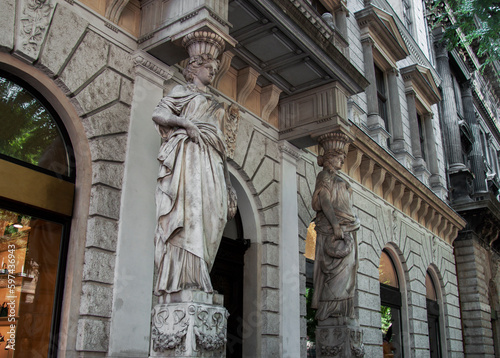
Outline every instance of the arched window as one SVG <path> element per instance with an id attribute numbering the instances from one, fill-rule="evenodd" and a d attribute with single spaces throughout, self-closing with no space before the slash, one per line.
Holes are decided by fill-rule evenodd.
<path id="1" fill-rule="evenodd" d="M 75 176 L 73 153 L 68 137 L 55 112 L 43 96 L 21 80 L 0 71 L 0 177 L 0 286 L 0 336 L 0 351 L 12 349 L 16 357 L 56 357 L 60 317 L 70 219 L 72 214 Z"/>
<path id="2" fill-rule="evenodd" d="M 396 358 L 403 357 L 403 348 L 401 312 L 402 302 L 399 279 L 395 266 L 391 257 L 388 252 L 384 250 L 381 255 L 379 267 L 380 294 L 381 298 L 381 324 L 383 335 L 383 344 L 384 358 Z"/>
<path id="3" fill-rule="evenodd" d="M 426 277 L 426 294 L 427 312 L 428 324 L 429 336 L 430 358 L 441 358 L 442 354 L 440 340 L 439 315 L 440 314 L 439 310 L 438 297 L 436 289 L 433 278 L 427 270 Z"/>

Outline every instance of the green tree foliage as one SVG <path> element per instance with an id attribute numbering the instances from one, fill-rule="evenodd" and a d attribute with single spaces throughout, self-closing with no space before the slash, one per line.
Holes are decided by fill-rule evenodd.
<path id="1" fill-rule="evenodd" d="M 56 124 L 44 106 L 30 93 L 23 88 L 12 82 L 4 78 L 0 77 L 0 153 L 36 165 L 46 149 L 59 137 L 58 130 Z"/>
<path id="2" fill-rule="evenodd" d="M 306 316 L 307 330 L 307 334 L 309 338 L 308 340 L 314 342 L 315 342 L 315 332 L 317 325 L 317 321 L 315 317 L 316 313 L 316 309 L 313 309 L 311 306 L 312 301 L 313 293 L 314 292 L 312 288 L 306 288 Z"/>
<path id="3" fill-rule="evenodd" d="M 444 38 L 448 40 L 450 49 L 462 46 L 472 46 L 483 64 L 482 67 L 496 60 L 500 60 L 500 2 L 489 0 L 436 0 L 433 8 L 438 20 L 437 25 L 443 25 L 445 31 Z"/>
<path id="4" fill-rule="evenodd" d="M 391 307 L 381 305 L 381 328 L 384 334 L 386 334 L 388 330 L 392 323 L 392 320 Z"/>

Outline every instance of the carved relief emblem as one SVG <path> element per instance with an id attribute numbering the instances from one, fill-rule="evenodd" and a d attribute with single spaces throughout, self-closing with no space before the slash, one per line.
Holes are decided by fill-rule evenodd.
<path id="1" fill-rule="evenodd" d="M 189 324 L 186 318 L 186 312 L 182 309 L 177 309 L 173 311 L 172 317 L 170 317 L 170 310 L 166 307 L 161 305 L 154 308 L 152 316 L 153 316 L 152 327 L 152 334 L 153 350 L 157 352 L 163 352 L 175 349 L 180 352 L 185 351 L 184 337 L 186 336 Z"/>
<path id="2" fill-rule="evenodd" d="M 49 25 L 54 7 L 51 3 L 51 0 L 25 0 L 23 8 L 21 18 L 20 17 L 22 27 L 20 33 L 20 42 L 22 45 L 22 50 L 27 54 L 33 57 L 35 57 L 44 38 Z"/>
<path id="3" fill-rule="evenodd" d="M 236 141 L 240 118 L 239 108 L 236 104 L 232 104 L 226 111 L 226 115 L 224 118 L 223 130 L 225 137 L 227 151 L 227 155 L 229 158 L 233 158 L 236 145 Z"/>

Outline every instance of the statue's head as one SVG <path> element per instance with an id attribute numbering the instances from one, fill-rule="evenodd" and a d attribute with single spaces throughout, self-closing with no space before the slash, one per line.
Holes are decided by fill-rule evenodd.
<path id="1" fill-rule="evenodd" d="M 323 167 L 330 172 L 334 172 L 340 170 L 343 166 L 346 155 L 343 150 L 332 150 L 334 151 L 329 151 L 323 154 L 318 156 L 317 159 L 318 165 Z"/>
<path id="2" fill-rule="evenodd" d="M 207 86 L 212 82 L 219 66 L 220 62 L 216 59 L 223 51 L 225 47 L 225 43 L 222 37 L 215 33 L 208 31 L 195 31 L 185 36 L 182 41 L 182 44 L 186 49 L 189 55 L 188 63 L 183 71 L 183 74 L 187 82 L 196 84 L 199 87 Z"/>
<path id="3" fill-rule="evenodd" d="M 323 150 L 323 154 L 318 156 L 317 161 L 319 166 L 323 167 L 330 172 L 337 171 L 341 169 L 345 159 L 347 151 L 349 146 L 350 140 L 344 133 L 338 132 L 332 132 L 320 136 L 318 139 L 318 143 Z"/>
<path id="4" fill-rule="evenodd" d="M 204 86 L 211 84 L 218 69 L 220 62 L 212 57 L 210 54 L 202 54 L 190 57 L 188 63 L 183 71 L 183 75 L 188 83 L 194 83 L 196 77 Z"/>

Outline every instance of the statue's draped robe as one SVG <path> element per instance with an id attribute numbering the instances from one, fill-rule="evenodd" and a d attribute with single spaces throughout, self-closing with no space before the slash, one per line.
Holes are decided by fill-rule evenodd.
<path id="1" fill-rule="evenodd" d="M 169 128 L 157 125 L 157 129 L 164 140 L 161 146 L 158 157 L 160 164 L 156 193 L 157 215 L 158 221 L 155 238 L 155 261 L 158 271 L 158 276 L 155 288 L 155 295 L 162 295 L 186 289 L 199 289 L 209 293 L 213 291 L 209 275 L 216 255 L 227 219 L 227 191 L 224 166 L 225 156 L 225 146 L 222 133 L 219 129 L 224 113 L 224 107 L 212 99 L 209 94 L 199 92 L 194 85 L 180 86 L 175 87 L 169 95 L 161 100 L 159 106 L 179 116 L 183 116 L 197 126 L 201 133 L 200 143 L 194 143 L 189 137 L 185 129 L 177 127 Z"/>
<path id="2" fill-rule="evenodd" d="M 312 307 L 317 309 L 316 318 L 323 321 L 329 317 L 354 317 L 353 304 L 355 289 L 357 265 L 357 246 L 355 232 L 360 226 L 359 220 L 355 217 L 352 211 L 352 190 L 349 184 L 338 176 L 323 170 L 318 176 L 312 202 L 312 207 L 317 213 L 315 221 L 315 229 L 317 233 L 314 272 L 314 289 Z M 333 229 L 329 221 L 322 211 L 320 199 L 321 195 L 326 195 L 333 207 L 335 214 L 344 234 L 342 239 L 334 239 Z M 332 256 L 328 253 L 334 253 L 342 258 Z"/>

